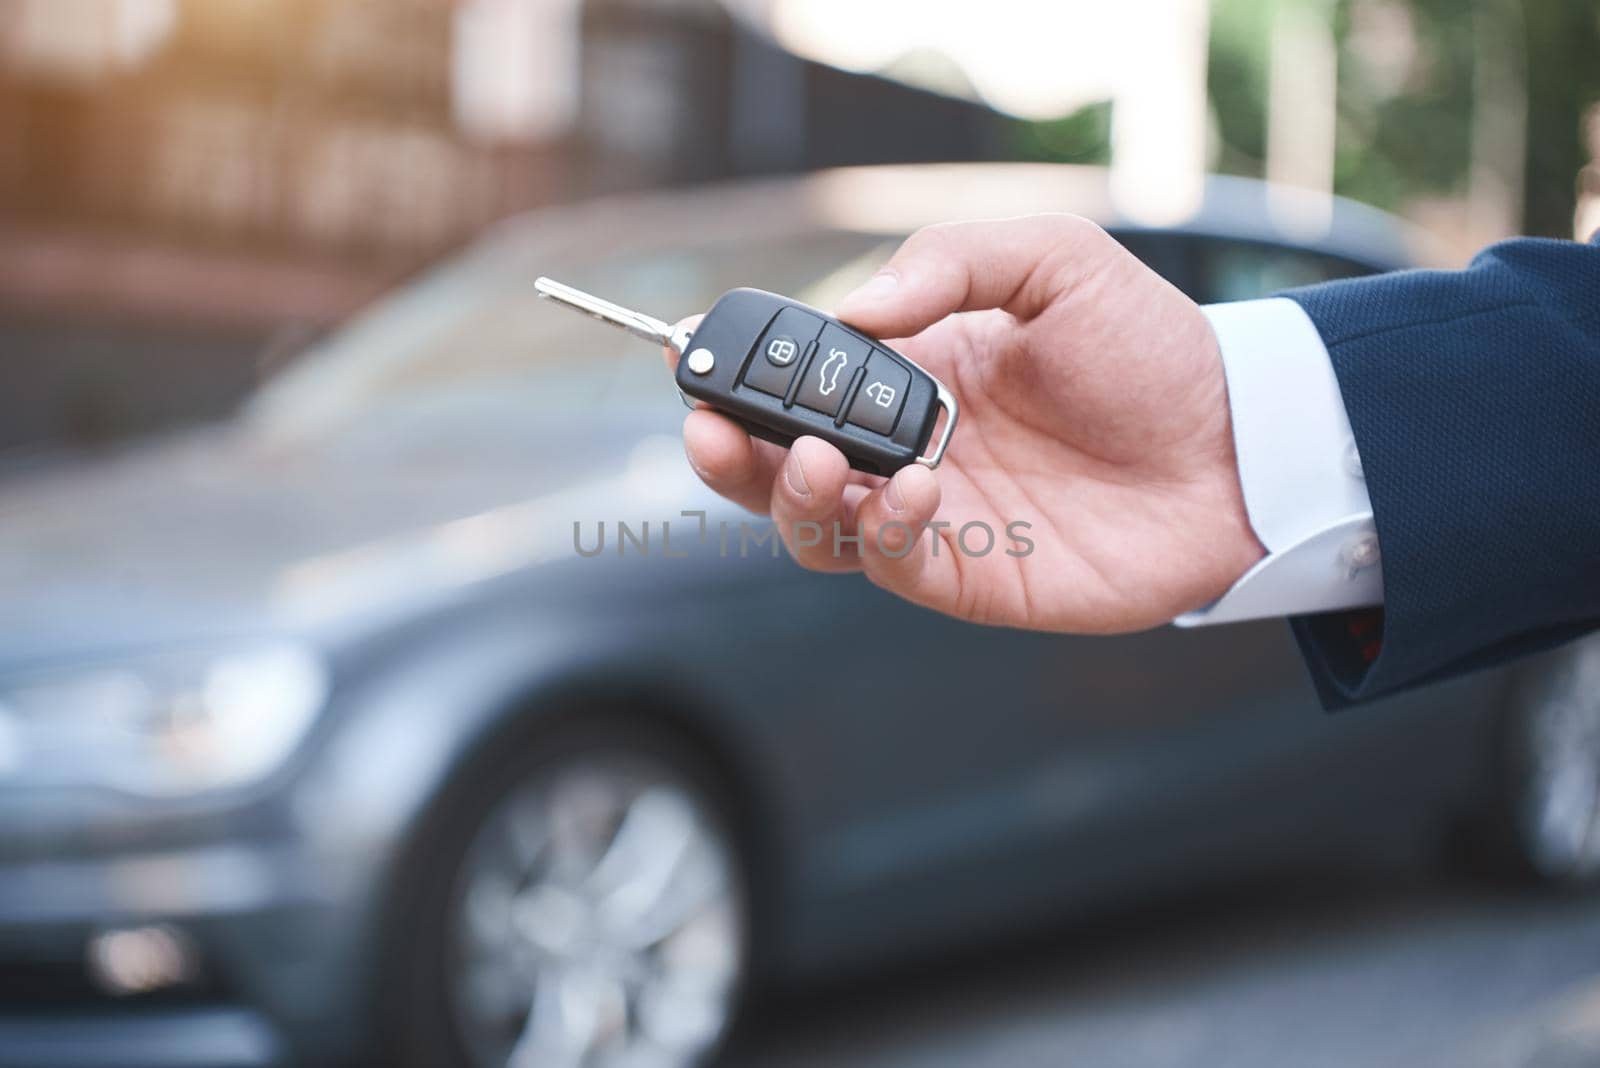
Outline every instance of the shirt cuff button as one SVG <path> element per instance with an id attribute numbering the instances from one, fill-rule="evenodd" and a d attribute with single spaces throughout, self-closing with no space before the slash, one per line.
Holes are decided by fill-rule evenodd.
<path id="1" fill-rule="evenodd" d="M 1341 563 L 1345 566 L 1348 578 L 1353 578 L 1360 572 L 1377 564 L 1380 558 L 1379 544 L 1375 535 L 1367 535 L 1347 544 L 1341 552 Z"/>
<path id="2" fill-rule="evenodd" d="M 1344 462 L 1347 473 L 1356 479 L 1364 479 L 1364 472 L 1361 457 L 1353 440 L 1348 445 L 1345 451 Z"/>

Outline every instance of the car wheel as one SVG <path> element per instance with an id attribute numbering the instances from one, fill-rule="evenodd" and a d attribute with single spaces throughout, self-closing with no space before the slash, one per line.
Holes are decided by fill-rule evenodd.
<path id="1" fill-rule="evenodd" d="M 1511 693 L 1506 744 L 1508 784 L 1506 811 L 1514 851 L 1520 868 L 1544 882 L 1571 887 L 1590 887 L 1600 882 L 1600 639 L 1575 642 L 1520 669 Z"/>
<path id="2" fill-rule="evenodd" d="M 716 791 L 686 750 L 667 739 L 621 727 L 564 734 L 483 778 L 474 774 L 445 838 L 431 836 L 444 856 L 427 879 L 433 890 L 418 896 L 415 950 L 402 958 L 415 972 L 401 980 L 410 997 L 400 1002 L 396 1051 L 412 1063 L 450 1063 L 482 1068 L 681 1068 L 707 1060 L 731 1024 L 749 965 L 749 901 L 738 848 Z"/>

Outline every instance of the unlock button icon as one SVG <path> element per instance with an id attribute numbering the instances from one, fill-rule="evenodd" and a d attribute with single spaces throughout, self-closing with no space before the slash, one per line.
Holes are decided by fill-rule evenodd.
<path id="1" fill-rule="evenodd" d="M 897 394 L 896 389 L 880 381 L 872 381 L 865 389 L 865 393 L 874 403 L 883 408 L 887 408 L 892 405 Z"/>
<path id="2" fill-rule="evenodd" d="M 874 350 L 867 365 L 864 381 L 849 410 L 847 421 L 856 426 L 882 434 L 892 434 L 910 385 L 910 372 L 901 364 L 881 351 Z"/>

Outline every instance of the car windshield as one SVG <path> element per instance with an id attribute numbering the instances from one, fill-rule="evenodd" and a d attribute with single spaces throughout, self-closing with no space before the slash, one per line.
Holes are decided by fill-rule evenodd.
<path id="1" fill-rule="evenodd" d="M 881 235 L 822 230 L 784 238 L 782 245 L 734 243 L 660 249 L 581 262 L 539 261 L 514 229 L 495 235 L 373 307 L 267 384 L 245 410 L 249 421 L 262 433 L 300 438 L 348 434 L 375 422 L 425 418 L 454 422 L 492 420 L 497 411 L 547 423 L 591 416 L 597 408 L 676 403 L 660 360 L 638 339 L 535 298 L 531 282 L 542 272 L 629 307 L 667 319 L 706 309 L 718 295 L 738 285 L 754 285 L 827 306 L 867 275 L 895 246 Z"/>
<path id="2" fill-rule="evenodd" d="M 549 236 L 557 226 L 532 218 L 504 226 L 351 322 L 263 388 L 246 409 L 246 425 L 268 441 L 386 453 L 425 447 L 443 453 L 468 447 L 493 450 L 509 439 L 570 435 L 572 422 L 610 415 L 672 414 L 677 403 L 661 362 L 636 338 L 535 298 L 532 281 L 541 273 L 665 320 L 705 309 L 723 292 L 740 284 L 770 289 L 828 308 L 893 252 L 899 235 L 808 224 L 805 207 L 789 203 L 785 229 L 778 233 L 738 225 L 738 210 L 701 211 L 695 217 L 719 236 L 685 241 L 696 230 L 675 216 L 673 229 L 648 211 L 604 228 L 631 235 L 624 251 L 613 238 L 605 255 L 593 254 L 595 219 L 589 216 L 562 238 Z M 1190 295 L 1204 302 L 1262 296 L 1285 286 L 1368 272 L 1365 265 L 1317 251 L 1179 231 L 1132 231 L 1117 235 L 1132 251 Z"/>

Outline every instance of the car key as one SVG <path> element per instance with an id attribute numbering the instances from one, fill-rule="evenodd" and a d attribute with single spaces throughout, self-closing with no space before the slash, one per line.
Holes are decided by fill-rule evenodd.
<path id="1" fill-rule="evenodd" d="M 820 311 L 786 297 L 743 287 L 722 295 L 692 333 L 541 276 L 534 285 L 538 294 L 618 327 L 648 341 L 674 348 L 680 355 L 675 381 L 681 393 L 727 414 L 754 436 L 786 446 L 802 435 L 814 435 L 836 446 L 857 470 L 886 476 L 913 462 L 936 468 L 946 451 L 957 420 L 957 402 L 946 387 L 911 360 Z M 947 415 L 935 442 L 934 435 L 940 409 Z"/>

